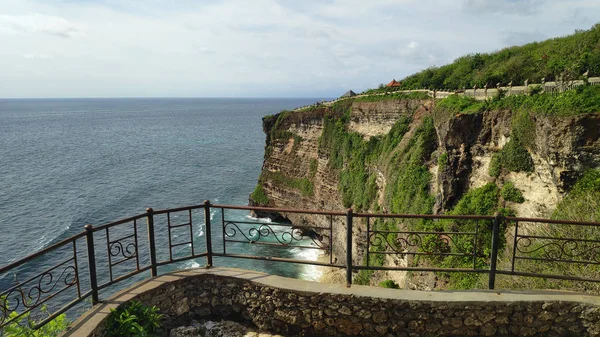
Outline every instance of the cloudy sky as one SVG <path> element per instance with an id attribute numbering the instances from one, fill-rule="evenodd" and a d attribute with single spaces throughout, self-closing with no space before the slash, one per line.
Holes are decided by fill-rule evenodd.
<path id="1" fill-rule="evenodd" d="M 465 53 L 493 51 L 508 46 L 572 33 L 576 29 L 588 29 L 600 20 L 600 0 L 213 0 L 0 0 L 0 98 L 45 97 L 334 97 L 350 89 L 358 91 L 405 76 L 432 65 L 442 65 Z"/>

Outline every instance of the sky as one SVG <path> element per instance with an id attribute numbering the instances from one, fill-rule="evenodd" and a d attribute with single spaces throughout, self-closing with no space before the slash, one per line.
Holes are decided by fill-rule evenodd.
<path id="1" fill-rule="evenodd" d="M 212 0 L 0 0 L 0 98 L 121 97 L 336 97 L 351 89 L 358 92 L 408 75 L 431 66 L 446 64 L 467 53 L 494 51 L 506 47 L 573 33 L 577 29 L 588 29 L 600 20 L 600 1 L 596 0 Z"/>

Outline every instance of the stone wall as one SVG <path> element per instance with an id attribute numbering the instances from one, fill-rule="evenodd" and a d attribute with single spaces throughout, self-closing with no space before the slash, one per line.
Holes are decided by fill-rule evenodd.
<path id="1" fill-rule="evenodd" d="M 164 323 L 166 330 L 194 319 L 208 318 L 215 319 L 223 318 L 247 322 L 267 331 L 288 335 L 313 336 L 600 336 L 600 298 L 569 293 L 551 292 L 498 292 L 488 291 L 430 292 L 399 290 L 357 286 L 350 288 L 273 276 L 239 269 L 214 268 L 209 270 L 196 269 L 164 275 L 138 284 L 114 296 L 109 300 L 95 307 L 75 322 L 63 336 L 79 336 L 98 337 L 102 335 L 102 328 L 110 309 L 134 299 L 159 307 L 165 316 Z"/>

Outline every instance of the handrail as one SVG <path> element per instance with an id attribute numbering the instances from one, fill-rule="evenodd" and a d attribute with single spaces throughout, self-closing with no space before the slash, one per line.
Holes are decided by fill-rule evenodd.
<path id="1" fill-rule="evenodd" d="M 13 262 L 0 268 L 0 274 L 4 273 L 11 269 L 15 268 L 44 254 L 54 250 L 85 236 L 85 232 L 81 232 L 77 234 L 61 241 L 39 251 L 35 253 L 29 255 L 19 260 Z"/>
<path id="2" fill-rule="evenodd" d="M 15 284 L 0 290 L 0 330 L 52 299 L 61 299 L 60 307 L 36 326 L 41 326 L 91 295 L 94 305 L 100 301 L 100 291 L 141 273 L 150 271 L 150 276 L 158 276 L 157 267 L 193 259 L 206 258 L 206 268 L 213 267 L 213 257 L 257 260 L 286 263 L 293 263 L 346 269 L 346 280 L 348 288 L 353 284 L 353 271 L 374 270 L 484 273 L 489 275 L 489 289 L 495 289 L 495 274 L 596 282 L 600 280 L 573 275 L 544 274 L 518 270 L 515 262 L 524 260 L 528 261 L 598 265 L 598 261 L 584 254 L 580 256 L 568 249 L 577 249 L 580 245 L 589 252 L 589 245 L 600 244 L 598 240 L 532 235 L 522 229 L 522 223 L 536 223 L 600 227 L 600 222 L 575 221 L 490 215 L 447 215 L 413 214 L 355 213 L 350 209 L 345 212 L 215 204 L 206 201 L 202 204 L 157 210 L 147 209 L 145 213 L 96 226 L 86 225 L 85 230 L 17 261 L 0 268 L 0 276 L 22 272 L 21 267 L 27 263 L 41 263 L 35 259 L 72 245 L 72 252 L 50 266 L 34 266 L 34 270 L 42 271 L 21 281 L 16 277 Z M 379 228 L 370 222 L 377 219 L 465 220 L 473 226 L 467 230 L 457 231 L 442 230 L 437 231 Z M 230 219 L 225 215 L 228 210 L 254 211 L 287 217 L 291 214 L 310 214 L 325 216 L 314 225 L 283 225 L 254 221 Z M 417 265 L 397 266 L 369 265 L 370 257 L 391 255 L 406 257 L 456 257 L 472 261 L 472 265 L 439 268 L 434 265 Z M 329 262 L 283 257 L 276 255 L 253 255 L 235 248 L 242 244 L 252 244 L 275 248 L 314 249 L 326 252 L 329 256 Z M 502 270 L 497 267 L 498 255 L 503 250 L 500 245 L 501 229 L 514 224 L 511 270 Z M 366 243 L 366 264 L 353 265 L 353 240 L 357 240 L 357 233 L 352 230 L 354 217 L 365 219 L 366 230 L 357 231 Z M 192 210 L 203 210 L 205 241 L 203 251 L 197 249 L 193 228 L 197 221 Z M 538 251 L 529 249 L 536 239 L 541 247 L 551 245 L 560 248 L 560 254 L 539 257 L 530 253 Z M 168 232 L 168 244 L 155 238 L 155 218 L 164 217 Z M 88 269 L 90 290 L 83 292 L 80 287 L 83 269 Z M 211 229 L 211 209 L 220 209 L 221 219 L 215 222 L 220 228 Z M 187 220 L 174 223 L 172 213 L 187 213 Z M 156 243 L 169 251 L 168 257 L 157 256 Z M 345 260 L 340 263 L 333 259 L 335 245 L 337 253 L 345 252 Z M 72 286 L 78 293 L 74 299 L 62 298 Z M 84 258 L 76 247 L 85 241 L 88 255 Z M 145 241 L 149 252 L 143 252 L 139 249 L 141 241 Z M 186 231 L 177 240 L 172 235 L 172 231 Z M 97 275 L 111 276 L 108 281 L 98 282 Z M 99 242 L 96 236 L 106 236 L 104 248 Z M 120 225 L 118 233 L 110 235 L 112 229 Z M 148 235 L 146 240 L 141 234 L 145 226 Z M 17 312 L 19 316 L 8 318 L 10 312 Z M 189 254 L 179 252 L 189 246 Z M 219 247 L 213 245 L 212 238 L 217 239 Z M 334 227 L 334 217 L 337 224 L 344 224 Z M 96 272 L 100 267 L 105 273 Z"/>

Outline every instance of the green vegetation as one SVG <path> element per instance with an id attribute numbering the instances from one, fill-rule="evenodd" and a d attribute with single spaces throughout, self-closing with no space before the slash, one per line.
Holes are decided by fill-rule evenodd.
<path id="1" fill-rule="evenodd" d="M 454 268 L 471 268 L 475 265 L 476 268 L 487 268 L 488 261 L 487 258 L 491 252 L 492 230 L 491 221 L 487 220 L 453 220 L 444 222 L 444 230 L 451 232 L 478 232 L 477 241 L 473 243 L 473 237 L 466 235 L 453 235 L 453 243 L 450 248 L 450 253 L 467 254 L 473 251 L 473 244 L 475 243 L 476 251 L 476 257 L 474 261 L 472 256 L 447 256 L 440 264 L 445 267 Z M 493 215 L 498 210 L 498 205 L 500 192 L 494 183 L 489 183 L 479 188 L 473 189 L 467 192 L 449 213 L 451 215 Z M 450 287 L 454 289 L 472 289 L 479 283 L 480 275 L 471 273 L 449 273 L 448 277 L 450 281 Z M 505 245 L 505 236 L 501 233 L 500 238 L 500 252 Z M 504 215 L 511 215 L 507 210 L 501 210 Z M 504 233 L 506 227 L 502 227 L 500 232 Z"/>
<path id="2" fill-rule="evenodd" d="M 269 199 L 263 187 L 261 182 L 259 180 L 259 182 L 255 188 L 251 195 L 251 200 L 261 205 L 268 205 L 270 200 Z"/>
<path id="3" fill-rule="evenodd" d="M 400 287 L 397 283 L 392 280 L 385 280 L 379 284 L 380 287 L 394 289 L 400 289 Z"/>
<path id="4" fill-rule="evenodd" d="M 442 172 L 446 167 L 448 163 L 448 154 L 445 152 L 439 156 L 438 159 L 438 171 Z"/>
<path id="5" fill-rule="evenodd" d="M 383 95 L 372 95 L 377 93 L 375 92 L 370 92 L 370 96 L 366 96 L 354 98 L 354 102 L 375 102 L 393 99 L 414 100 L 421 100 L 430 99 L 429 95 L 425 92 L 415 92 L 405 93 L 399 92 L 391 93 L 387 93 Z"/>
<path id="6" fill-rule="evenodd" d="M 349 105 L 325 116 L 323 132 L 319 140 L 319 151 L 328 156 L 330 169 L 339 170 L 339 187 L 345 207 L 352 207 L 358 211 L 376 209 L 380 206 L 375 201 L 377 194 L 377 186 L 376 181 L 378 172 L 385 172 L 389 176 L 387 192 L 383 200 L 389 212 L 431 214 L 434 198 L 428 193 L 431 176 L 426 164 L 436 146 L 436 136 L 432 118 L 425 118 L 404 147 L 398 148 L 400 142 L 408 131 L 413 118 L 406 117 L 399 119 L 385 136 L 371 137 L 367 142 L 360 134 L 348 132 L 350 114 Z M 372 225 L 374 230 L 398 230 L 396 221 L 382 221 L 378 219 Z M 353 281 L 357 284 L 369 284 L 373 271 L 360 271 Z M 375 266 L 384 264 L 384 255 L 371 254 L 369 264 Z M 424 228 L 431 222 L 422 222 L 415 228 Z M 375 252 L 377 247 L 370 247 Z"/>
<path id="7" fill-rule="evenodd" d="M 558 205 L 552 216 L 555 219 L 575 221 L 600 222 L 600 170 L 588 170 L 577 182 L 562 201 Z M 557 240 L 535 239 L 526 248 L 529 253 L 526 257 L 555 260 L 561 257 L 568 260 L 597 262 L 597 244 L 592 241 L 574 243 L 569 241 L 564 244 Z M 592 282 L 570 281 L 545 278 L 532 278 L 503 276 L 499 278 L 497 284 L 501 287 L 517 289 L 567 289 L 600 295 L 600 284 Z M 600 266 L 592 264 L 544 261 L 521 260 L 518 265 L 518 270 L 524 272 L 539 273 L 553 275 L 565 275 L 595 279 L 600 279 Z M 531 227 L 529 235 L 534 235 L 542 237 L 571 238 L 581 240 L 600 240 L 600 233 L 596 227 L 560 224 L 540 224 L 539 226 Z"/>
<path id="8" fill-rule="evenodd" d="M 490 102 L 486 108 L 489 110 L 498 109 L 496 110 L 509 109 L 513 111 L 525 111 L 534 115 L 542 115 L 571 116 L 586 113 L 596 113 L 600 112 L 600 86 L 581 85 L 572 90 L 568 90 L 563 93 L 553 95 L 551 94 L 525 95 L 511 95 L 495 102 Z"/>
<path id="9" fill-rule="evenodd" d="M 65 314 L 58 315 L 58 316 L 43 326 L 36 330 L 32 328 L 40 321 L 35 320 L 31 318 L 31 312 L 26 313 L 19 318 L 18 319 L 19 313 L 15 312 L 11 312 L 8 316 L 7 320 L 15 319 L 16 320 L 10 323 L 2 329 L 0 329 L 0 335 L 4 337 L 55 337 L 67 328 L 70 323 Z M 48 315 L 48 311 L 46 306 L 42 306 L 41 311 L 44 315 Z M 5 307 L 9 306 L 4 297 L 1 301 L 3 301 Z"/>
<path id="10" fill-rule="evenodd" d="M 559 94 L 512 95 L 498 99 L 494 99 L 486 101 L 478 101 L 471 97 L 459 95 L 452 95 L 446 98 L 439 100 L 436 105 L 436 113 L 446 112 L 455 114 L 458 113 L 475 113 L 484 111 L 505 110 L 510 110 L 519 114 L 517 123 L 524 128 L 534 126 L 532 115 L 542 115 L 571 116 L 586 113 L 596 113 L 600 112 L 600 86 L 583 86 L 578 86 L 573 90 L 569 90 Z M 527 134 L 520 134 L 524 136 Z"/>
<path id="11" fill-rule="evenodd" d="M 529 153 L 522 145 L 519 141 L 513 138 L 506 144 L 502 150 L 498 153 L 501 166 L 509 171 L 514 172 L 532 172 L 534 168 L 533 161 Z"/>
<path id="12" fill-rule="evenodd" d="M 535 122 L 529 111 L 523 110 L 518 110 L 513 113 L 511 133 L 512 133 L 512 137 L 516 140 L 526 148 L 533 150 L 537 149 L 537 145 L 535 141 L 536 137 L 536 133 Z"/>
<path id="13" fill-rule="evenodd" d="M 471 88 L 476 84 L 480 89 L 486 84 L 490 87 L 495 87 L 497 83 L 506 84 L 512 81 L 514 85 L 522 84 L 527 78 L 532 83 L 539 83 L 544 76 L 548 82 L 554 80 L 562 73 L 566 79 L 577 79 L 588 70 L 590 74 L 595 76 L 600 75 L 600 23 L 588 30 L 577 31 L 572 35 L 528 44 L 523 46 L 506 48 L 496 52 L 487 54 L 472 54 L 461 57 L 450 64 L 439 67 L 432 67 L 401 80 L 404 88 L 409 89 L 431 88 L 455 90 L 465 87 Z"/>
<path id="14" fill-rule="evenodd" d="M 600 222 L 600 170 L 588 170 L 577 182 L 568 194 L 558 205 L 552 217 L 556 219 L 579 221 L 589 221 Z"/>
<path id="15" fill-rule="evenodd" d="M 316 175 L 318 167 L 318 162 L 316 159 L 312 159 L 310 160 L 309 173 L 311 178 L 312 178 Z"/>
<path id="16" fill-rule="evenodd" d="M 292 148 L 292 151 L 295 152 L 297 151 L 299 147 L 301 142 L 304 140 L 301 136 L 293 134 L 291 135 L 294 140 Z"/>
<path id="17" fill-rule="evenodd" d="M 304 196 L 312 196 L 314 193 L 314 187 L 312 182 L 307 178 L 292 178 L 287 176 L 280 172 L 263 172 L 261 179 L 266 179 L 270 181 L 275 185 L 280 186 L 285 186 L 299 190 Z"/>
<path id="18" fill-rule="evenodd" d="M 430 157 L 436 145 L 436 136 L 432 118 L 425 118 L 422 124 L 416 131 L 406 147 L 400 152 L 396 152 L 392 154 L 388 169 L 393 173 L 388 184 L 393 187 L 388 190 L 388 195 L 385 196 L 391 213 L 406 214 L 431 214 L 434 202 L 434 198 L 429 192 L 429 188 L 431 180 L 431 175 L 426 164 Z M 428 227 L 427 221 L 422 221 L 420 227 Z"/>
<path id="19" fill-rule="evenodd" d="M 520 190 L 516 188 L 512 182 L 506 182 L 502 187 L 501 191 L 500 192 L 501 195 L 504 200 L 513 202 L 518 203 L 523 203 L 525 200 Z"/>
<path id="20" fill-rule="evenodd" d="M 346 131 L 349 120 L 349 109 L 339 118 L 333 115 L 327 115 L 324 120 L 323 132 L 319 140 L 319 151 L 329 154 L 329 167 L 340 170 L 340 181 L 339 186 L 345 207 L 354 207 L 357 211 L 369 209 L 375 199 L 377 191 L 375 167 L 379 164 L 381 158 L 386 157 L 398 144 L 408 129 L 411 118 L 400 118 L 394 125 L 388 134 L 383 137 L 371 137 L 368 141 L 364 140 L 360 134 Z"/>
<path id="21" fill-rule="evenodd" d="M 501 153 L 495 153 L 492 157 L 490 162 L 489 171 L 490 176 L 495 177 L 499 177 L 502 168 L 501 157 Z"/>
<path id="22" fill-rule="evenodd" d="M 440 100 L 436 104 L 436 110 L 441 110 L 450 112 L 455 114 L 458 113 L 474 113 L 482 111 L 486 105 L 486 101 L 477 101 L 471 97 L 460 95 L 452 95 L 446 98 Z"/>
<path id="23" fill-rule="evenodd" d="M 138 301 L 133 301 L 116 309 L 111 309 L 111 313 L 106 324 L 106 333 L 107 337 L 151 337 L 156 336 L 161 324 L 160 322 L 162 315 L 158 313 L 159 309 L 155 306 L 150 307 L 145 305 Z"/>

